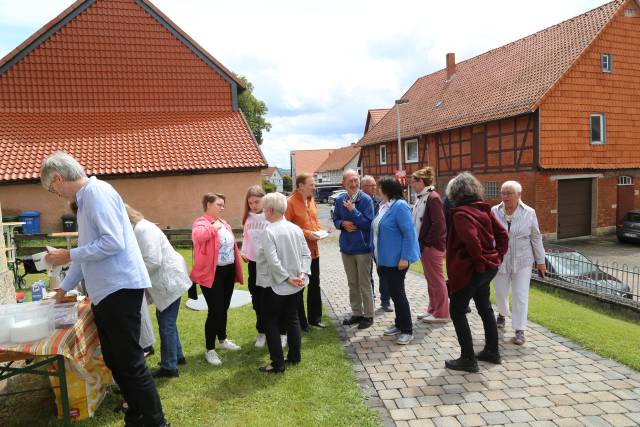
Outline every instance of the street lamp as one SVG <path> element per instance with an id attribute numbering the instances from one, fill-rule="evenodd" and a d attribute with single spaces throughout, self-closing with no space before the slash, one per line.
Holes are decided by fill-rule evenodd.
<path id="1" fill-rule="evenodd" d="M 400 113 L 400 105 L 408 103 L 410 100 L 402 98 L 395 101 L 396 108 L 397 114 L 397 131 L 398 153 L 399 167 L 398 171 L 401 175 L 403 169 L 402 164 L 401 136 Z"/>

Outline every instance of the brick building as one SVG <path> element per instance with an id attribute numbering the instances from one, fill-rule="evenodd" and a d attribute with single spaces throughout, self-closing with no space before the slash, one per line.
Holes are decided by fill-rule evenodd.
<path id="1" fill-rule="evenodd" d="M 484 183 L 487 200 L 497 203 L 501 183 L 514 178 L 523 184 L 523 200 L 536 209 L 542 230 L 549 238 L 567 238 L 609 232 L 627 210 L 640 207 L 640 197 L 637 185 L 640 178 L 640 11 L 637 1 L 616 0 L 578 16 L 506 45 L 456 64 L 454 54 L 447 54 L 446 68 L 418 79 L 402 97 L 409 102 L 395 106 L 359 140 L 362 172 L 376 176 L 393 175 L 398 167 L 396 108 L 400 108 L 403 167 L 409 173 L 429 164 L 437 170 L 437 187 L 442 191 L 453 175 L 464 170 L 472 171 Z"/>
<path id="2" fill-rule="evenodd" d="M 243 83 L 147 0 L 78 0 L 0 61 L 0 198 L 5 214 L 35 209 L 42 212 L 42 231 L 55 231 L 61 228 L 60 215 L 68 211 L 66 202 L 45 192 L 39 184 L 39 170 L 43 158 L 57 150 L 64 150 L 75 156 L 90 174 L 109 181 L 129 203 L 161 226 L 190 227 L 194 218 L 202 213 L 201 198 L 204 193 L 214 191 L 229 195 L 225 217 L 236 227 L 240 225 L 244 199 L 232 195 L 243 194 L 247 187 L 261 182 L 261 171 L 267 164 L 238 105 L 238 93 L 244 90 Z"/>

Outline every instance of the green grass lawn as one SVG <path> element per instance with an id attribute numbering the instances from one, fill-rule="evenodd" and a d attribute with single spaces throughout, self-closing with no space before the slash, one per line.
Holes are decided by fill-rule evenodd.
<path id="1" fill-rule="evenodd" d="M 180 366 L 180 378 L 156 381 L 167 420 L 174 426 L 379 426 L 378 415 L 367 407 L 357 386 L 351 364 L 345 355 L 333 325 L 325 318 L 328 329 L 314 331 L 303 335 L 301 364 L 288 370 L 282 376 L 257 372 L 258 367 L 269 363 L 268 350 L 255 348 L 255 315 L 250 305 L 229 310 L 228 336 L 243 348 L 238 352 L 219 351 L 223 364 L 219 367 L 210 366 L 204 359 L 204 325 L 206 313 L 182 308 L 177 322 L 188 365 Z M 75 424 L 79 426 L 122 426 L 122 416 L 112 411 L 120 402 L 120 396 L 110 392 L 93 419 Z M 58 425 L 46 407 L 29 407 L 29 411 L 21 410 L 17 425 Z M 147 359 L 148 366 L 154 368 L 158 365 L 160 344 L 153 314 L 156 333 L 156 354 Z M 191 250 L 180 250 L 187 261 L 191 265 Z M 24 394 L 19 400 L 25 402 Z M 237 285 L 237 289 L 247 289 Z"/>
<path id="2" fill-rule="evenodd" d="M 554 333 L 568 338 L 587 349 L 605 357 L 615 360 L 633 369 L 640 371 L 640 328 L 640 324 L 611 312 L 579 304 L 537 288 L 531 288 L 529 302 L 529 319 Z M 409 267 L 418 274 L 423 274 L 422 264 L 418 261 Z M 492 302 L 495 302 L 492 286 L 491 294 Z"/>

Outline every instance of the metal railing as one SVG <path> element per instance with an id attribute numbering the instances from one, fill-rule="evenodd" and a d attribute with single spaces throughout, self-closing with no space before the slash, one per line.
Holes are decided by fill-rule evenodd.
<path id="1" fill-rule="evenodd" d="M 556 286 L 574 290 L 627 306 L 640 308 L 640 267 L 615 263 L 604 263 L 592 260 L 575 250 L 570 248 L 553 245 L 545 245 L 545 258 L 547 273 L 543 279 L 534 271 L 534 279 Z"/>

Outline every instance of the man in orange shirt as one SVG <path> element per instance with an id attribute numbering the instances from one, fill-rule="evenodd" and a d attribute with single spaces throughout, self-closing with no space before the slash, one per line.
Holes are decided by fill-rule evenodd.
<path id="1" fill-rule="evenodd" d="M 307 302 L 308 316 L 305 315 L 303 292 L 299 292 L 299 299 L 298 311 L 301 329 L 307 333 L 310 329 L 309 325 L 321 328 L 327 327 L 321 322 L 322 306 L 320 285 L 318 237 L 314 232 L 321 230 L 317 215 L 317 210 L 314 200 L 315 180 L 311 174 L 305 173 L 296 176 L 296 191 L 289 197 L 285 217 L 289 221 L 299 226 L 302 230 L 311 254 L 312 261 L 307 290 Z"/>

